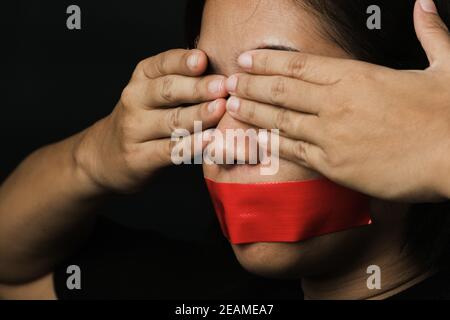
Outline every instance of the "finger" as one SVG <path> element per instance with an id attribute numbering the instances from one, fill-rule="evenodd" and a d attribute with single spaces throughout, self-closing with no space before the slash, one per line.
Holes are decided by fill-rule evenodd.
<path id="1" fill-rule="evenodd" d="M 225 77 L 215 75 L 195 78 L 177 75 L 168 75 L 154 80 L 150 80 L 145 83 L 146 87 L 142 90 L 142 99 L 141 104 L 148 108 L 155 108 L 177 106 L 181 104 L 187 104 L 198 103 L 204 101 L 208 101 L 227 96 L 228 94 L 225 87 Z"/>
<path id="2" fill-rule="evenodd" d="M 316 145 L 300 140 L 296 140 L 280 136 L 278 136 L 278 155 L 282 158 L 298 164 L 310 169 L 320 172 L 324 162 L 324 153 L 322 149 Z M 272 133 L 265 136 L 260 134 L 262 147 L 273 152 L 271 149 L 273 144 L 270 141 Z"/>
<path id="3" fill-rule="evenodd" d="M 320 138 L 321 129 L 319 123 L 319 119 L 317 116 L 301 113 L 287 109 L 240 98 L 232 96 L 227 100 L 227 111 L 233 118 L 260 128 L 271 130 L 272 129 L 279 129 L 280 135 L 297 140 L 301 140 L 317 143 Z"/>
<path id="4" fill-rule="evenodd" d="M 147 165 L 147 167 L 150 162 L 153 167 L 162 167 L 174 164 L 178 165 L 183 163 L 186 164 L 193 163 L 188 161 L 196 157 L 197 161 L 203 155 L 203 151 L 209 143 L 214 130 L 210 129 L 210 130 L 199 132 L 176 139 L 172 138 L 149 141 L 139 145 L 139 151 L 138 153 L 141 158 L 141 162 Z"/>
<path id="5" fill-rule="evenodd" d="M 418 0 L 415 5 L 414 18 L 416 32 L 421 43 L 428 57 L 431 66 L 437 61 L 447 62 L 450 55 L 450 35 L 447 27 L 439 16 L 435 3 L 431 0 Z"/>
<path id="6" fill-rule="evenodd" d="M 301 112 L 313 114 L 318 114 L 325 98 L 328 94 L 326 87 L 313 84 L 282 76 L 264 76 L 244 74 L 237 74 L 228 78 L 226 82 L 226 88 L 229 93 L 243 98 L 273 105 L 280 106 Z"/>
<path id="7" fill-rule="evenodd" d="M 134 75 L 138 77 L 144 78 L 144 77 L 152 79 L 167 75 L 174 74 L 189 76 L 197 76 L 203 73 L 206 69 L 208 61 L 206 54 L 202 51 L 196 49 L 192 50 L 174 49 L 175 50 L 170 50 L 144 60 L 139 63 Z"/>
<path id="8" fill-rule="evenodd" d="M 163 110 L 154 110 L 150 112 L 146 112 L 142 117 L 140 122 L 141 122 L 142 131 L 141 136 L 143 141 L 147 141 L 152 140 L 170 137 L 179 130 L 184 130 L 188 133 L 193 133 L 194 130 L 199 131 L 216 126 L 223 116 L 225 112 L 226 101 L 223 99 L 219 99 L 214 101 L 200 104 L 195 106 L 185 107 L 180 107 Z"/>
<path id="9" fill-rule="evenodd" d="M 263 75 L 282 75 L 317 84 L 331 84 L 335 83 L 341 79 L 349 69 L 351 63 L 355 64 L 356 62 L 346 59 L 339 59 L 294 52 L 289 52 L 277 50 L 254 50 L 242 54 L 238 59 L 238 64 L 248 73 Z"/>

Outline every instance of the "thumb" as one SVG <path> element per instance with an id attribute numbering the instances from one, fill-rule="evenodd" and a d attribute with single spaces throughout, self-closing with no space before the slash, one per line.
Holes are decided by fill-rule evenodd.
<path id="1" fill-rule="evenodd" d="M 427 55 L 430 65 L 434 65 L 437 61 L 441 61 L 444 59 L 450 59 L 450 35 L 447 27 L 439 16 L 435 3 L 431 0 L 417 0 L 416 3 L 414 13 L 414 22 L 417 35 Z"/>

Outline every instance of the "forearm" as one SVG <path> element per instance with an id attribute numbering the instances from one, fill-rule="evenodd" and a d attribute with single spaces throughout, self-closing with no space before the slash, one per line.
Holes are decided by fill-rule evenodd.
<path id="1" fill-rule="evenodd" d="M 158 170 L 171 164 L 172 133 L 174 127 L 187 128 L 194 134 L 195 122 L 200 120 L 205 128 L 211 128 L 216 126 L 225 113 L 225 98 L 228 94 L 223 84 L 226 78 L 217 75 L 201 76 L 206 71 L 208 60 L 206 54 L 198 49 L 190 51 L 178 49 L 168 51 L 139 63 L 128 85 L 122 93 L 121 98 L 111 114 L 82 133 L 64 141 L 39 150 L 27 158 L 5 182 L 0 188 L 0 282 L 16 281 L 25 277 L 38 277 L 47 272 L 75 246 L 83 235 L 80 230 L 92 220 L 91 207 L 109 191 L 127 193 L 136 191 L 150 181 Z M 189 136 L 182 140 L 193 147 L 196 140 Z M 174 81 L 168 91 L 164 90 L 168 77 Z M 204 132 L 195 132 L 195 137 L 203 136 Z M 188 103 L 189 107 L 180 108 Z"/>
<path id="2" fill-rule="evenodd" d="M 0 282 L 11 282 L 24 280 L 38 276 L 50 271 L 52 267 L 78 244 L 86 234 L 89 224 L 94 220 L 91 210 L 101 196 L 99 188 L 95 186 L 79 167 L 75 155 L 75 151 L 84 133 L 81 133 L 63 141 L 38 150 L 25 159 L 0 187 Z"/>

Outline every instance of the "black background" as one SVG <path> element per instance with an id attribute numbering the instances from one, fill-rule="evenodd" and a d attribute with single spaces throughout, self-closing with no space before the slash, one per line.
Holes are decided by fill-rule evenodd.
<path id="1" fill-rule="evenodd" d="M 145 1 L 108 1 L 104 0 L 86 1 L 45 1 L 27 0 L 2 5 L 1 13 L 2 49 L 2 99 L 0 125 L 0 182 L 32 151 L 47 144 L 60 140 L 84 129 L 111 112 L 137 63 L 143 59 L 172 48 L 185 48 L 185 0 Z M 113 196 L 99 211 L 131 226 L 154 229 L 172 237 L 196 240 L 203 239 L 210 227 L 217 227 L 203 180 L 200 166 L 185 166 L 165 169 L 150 186 L 137 195 Z M 73 4 L 80 6 L 82 15 L 82 30 L 68 30 L 66 26 L 66 8 Z"/>

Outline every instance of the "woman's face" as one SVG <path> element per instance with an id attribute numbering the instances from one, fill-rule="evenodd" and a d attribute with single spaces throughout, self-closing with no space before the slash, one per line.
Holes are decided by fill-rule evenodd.
<path id="1" fill-rule="evenodd" d="M 238 55 L 245 51 L 260 48 L 276 48 L 289 47 L 302 52 L 338 57 L 347 57 L 346 53 L 336 45 L 321 35 L 319 22 L 313 16 L 292 0 L 208 0 L 205 7 L 200 37 L 198 43 L 198 48 L 206 52 L 211 62 L 212 72 L 228 76 L 241 71 L 236 64 Z M 327 271 L 327 266 L 345 262 L 346 253 L 355 253 L 356 248 L 364 246 L 369 228 L 360 228 L 328 235 L 293 244 L 285 243 L 259 243 L 243 245 L 233 245 L 234 252 L 242 265 L 250 271 L 267 276 L 290 276 L 299 277 Z M 280 159 L 278 174 L 271 176 L 262 176 L 258 166 L 244 165 L 204 165 L 205 177 L 221 182 L 253 183 L 257 182 L 305 180 L 317 177 L 317 174 L 296 164 Z M 225 115 L 218 126 L 219 130 L 240 128 L 247 129 L 249 126 Z"/>

